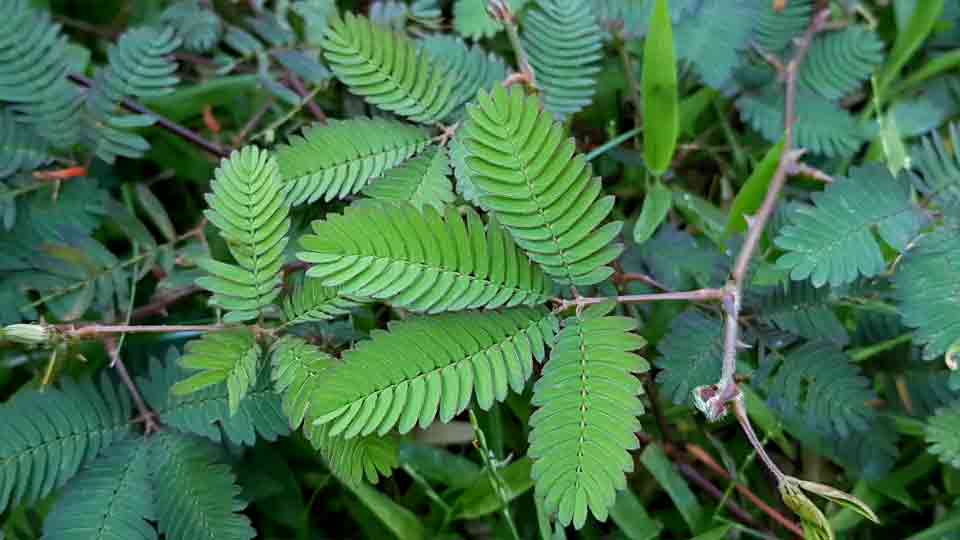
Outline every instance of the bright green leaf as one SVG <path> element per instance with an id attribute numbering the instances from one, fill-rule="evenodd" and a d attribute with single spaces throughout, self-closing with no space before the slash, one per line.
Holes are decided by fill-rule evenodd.
<path id="1" fill-rule="evenodd" d="M 653 540 L 659 538 L 663 525 L 658 521 L 650 517 L 633 491 L 626 489 L 618 492 L 616 503 L 610 509 L 610 516 L 626 537 L 630 540 Z"/>
<path id="2" fill-rule="evenodd" d="M 669 0 L 657 0 L 646 40 L 642 72 L 643 96 L 643 113 L 645 126 L 644 141 L 644 150 L 645 160 L 650 171 L 659 176 L 665 173 L 669 167 L 675 149 L 679 127 L 679 117 L 677 67 L 674 48 L 672 26 L 669 9 Z"/>
<path id="3" fill-rule="evenodd" d="M 731 205 L 725 231 L 728 236 L 747 230 L 747 223 L 745 216 L 753 215 L 761 206 L 771 180 L 774 175 L 779 163 L 783 148 L 782 141 L 770 149 L 740 189 Z"/>
<path id="4" fill-rule="evenodd" d="M 640 215 L 634 228 L 633 235 L 634 243 L 641 244 L 648 240 L 667 216 L 672 205 L 673 192 L 657 180 L 647 192 Z"/>
<path id="5" fill-rule="evenodd" d="M 686 482 L 660 447 L 655 444 L 649 444 L 640 456 L 641 462 L 666 492 L 677 508 L 691 531 L 695 533 L 702 530 L 705 516 L 704 509 Z"/>
<path id="6" fill-rule="evenodd" d="M 502 506 L 501 500 L 487 479 L 481 478 L 456 501 L 457 519 L 473 519 L 490 514 L 499 510 Z M 525 493 L 533 487 L 534 482 L 530 475 L 533 463 L 529 458 L 524 457 L 503 468 L 499 473 L 506 485 L 508 502 Z"/>

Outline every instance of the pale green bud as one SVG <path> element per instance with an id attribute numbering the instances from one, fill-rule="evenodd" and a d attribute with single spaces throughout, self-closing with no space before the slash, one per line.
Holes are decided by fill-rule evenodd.
<path id="1" fill-rule="evenodd" d="M 0 336 L 9 341 L 29 345 L 39 345 L 49 343 L 53 335 L 48 326 L 37 324 L 13 324 L 3 328 Z"/>
<path id="2" fill-rule="evenodd" d="M 800 518 L 805 534 L 805 538 L 809 540 L 835 540 L 835 535 L 827 519 L 823 513 L 804 493 L 800 486 L 799 481 L 795 478 L 787 476 L 780 480 L 778 487 L 783 502 Z"/>

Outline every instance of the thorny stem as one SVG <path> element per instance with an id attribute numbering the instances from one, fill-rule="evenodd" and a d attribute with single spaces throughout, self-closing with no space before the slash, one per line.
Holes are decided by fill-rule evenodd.
<path id="1" fill-rule="evenodd" d="M 262 138 L 279 128 L 301 111 L 307 104 L 312 102 L 312 100 L 319 92 L 322 89 L 318 86 L 302 97 L 300 103 L 296 106 L 292 108 L 283 116 L 279 118 L 251 138 L 255 140 Z"/>
<path id="2" fill-rule="evenodd" d="M 793 176 L 803 176 L 828 184 L 833 183 L 834 179 L 828 174 L 821 170 L 801 162 L 795 162 L 790 165 L 788 172 L 788 175 Z"/>
<path id="3" fill-rule="evenodd" d="M 132 313 L 131 320 L 139 320 L 147 318 L 153 315 L 166 315 L 168 307 L 182 299 L 204 290 L 200 287 L 196 285 L 190 285 L 180 288 L 174 289 L 167 293 L 157 296 L 154 300 L 147 304 L 136 308 Z"/>
<path id="4" fill-rule="evenodd" d="M 647 285 L 666 292 L 673 292 L 670 288 L 648 275 L 640 273 L 621 273 L 623 274 L 613 276 L 616 283 L 626 283 L 636 281 L 643 283 Z"/>
<path id="5" fill-rule="evenodd" d="M 733 401 L 732 406 L 736 417 L 742 429 L 746 435 L 749 441 L 768 469 L 775 478 L 778 483 L 786 476 L 767 453 L 763 445 L 756 434 L 749 419 L 742 397 Z"/>
<path id="6" fill-rule="evenodd" d="M 558 311 L 562 311 L 572 307 L 582 308 L 586 306 L 600 303 L 611 300 L 624 304 L 664 301 L 703 301 L 718 300 L 724 297 L 725 289 L 713 289 L 707 288 L 688 291 L 630 295 L 621 295 L 613 297 L 577 297 L 573 299 L 555 299 L 558 305 Z"/>
<path id="7" fill-rule="evenodd" d="M 134 265 L 148 258 L 162 249 L 174 246 L 178 243 L 193 238 L 202 239 L 206 222 L 204 218 L 197 226 L 169 241 L 163 244 L 158 244 L 153 248 L 142 252 L 116 265 L 96 273 L 88 278 L 50 292 L 40 298 L 20 307 L 20 310 L 39 306 L 73 291 L 78 290 L 107 273 Z"/>
<path id="8" fill-rule="evenodd" d="M 729 402 L 738 403 L 740 392 L 734 379 L 736 368 L 736 353 L 739 340 L 739 327 L 738 320 L 746 275 L 751 261 L 767 223 L 774 211 L 780 194 L 786 182 L 789 172 L 803 151 L 794 148 L 794 131 L 796 120 L 796 100 L 798 71 L 815 37 L 824 27 L 830 14 L 827 8 L 814 15 L 806 31 L 797 44 L 794 55 L 783 67 L 781 74 L 785 84 L 784 121 L 784 148 L 776 170 L 761 206 L 756 215 L 748 220 L 749 224 L 747 236 L 737 256 L 731 278 L 726 287 L 723 304 L 726 319 L 725 326 L 723 364 L 720 379 L 716 385 L 717 395 L 708 402 L 710 412 L 707 416 L 720 417 Z M 750 421 L 746 420 L 745 432 Z"/>
<path id="9" fill-rule="evenodd" d="M 219 145 L 204 138 L 193 131 L 148 109 L 137 102 L 130 99 L 124 99 L 121 103 L 123 107 L 132 112 L 153 117 L 159 126 L 202 149 L 214 156 L 220 158 L 228 157 L 228 152 Z M 79 74 L 69 74 L 68 78 L 71 82 L 89 89 L 93 84 L 91 80 Z"/>
<path id="10" fill-rule="evenodd" d="M 296 75 L 291 72 L 289 75 L 289 79 L 291 86 L 300 97 L 306 101 L 306 107 L 319 123 L 323 125 L 327 124 L 328 120 L 327 116 L 314 100 L 314 96 L 307 90 L 300 79 Z"/>
<path id="11" fill-rule="evenodd" d="M 237 133 L 233 140 L 233 146 L 236 148 L 241 146 L 251 131 L 258 126 L 275 101 L 274 96 L 269 96 L 260 107 L 249 119 L 238 134 Z"/>
<path id="12" fill-rule="evenodd" d="M 126 333 L 161 333 L 184 332 L 207 332 L 225 328 L 225 326 L 217 324 L 171 325 L 103 325 L 99 324 L 79 325 L 69 324 L 65 325 L 57 325 L 56 329 L 66 338 L 80 339 L 95 339 L 101 336 Z"/>
<path id="13" fill-rule="evenodd" d="M 134 310 L 131 319 L 134 320 L 140 320 L 155 315 L 166 315 L 167 308 L 173 304 L 196 293 L 204 291 L 204 289 L 194 284 L 175 289 L 158 296 L 151 302 Z M 285 274 L 306 268 L 306 264 L 299 262 L 293 262 L 283 267 Z"/>
<path id="14" fill-rule="evenodd" d="M 531 89 L 537 89 L 537 84 L 535 74 L 518 34 L 516 20 L 509 6 L 502 0 L 490 0 L 487 7 L 492 17 L 503 25 L 510 44 L 514 52 L 520 72 L 519 80 L 524 82 Z M 508 77 L 508 82 L 512 79 Z"/>
<path id="15" fill-rule="evenodd" d="M 438 143 L 439 146 L 446 146 L 455 136 L 461 124 L 459 121 L 449 126 L 443 125 L 438 126 L 442 133 L 433 139 Z"/>
<path id="16" fill-rule="evenodd" d="M 155 413 L 149 409 L 138 389 L 136 385 L 130 376 L 119 354 L 119 349 L 116 338 L 112 335 L 104 337 L 103 341 L 104 345 L 111 359 L 111 365 L 117 372 L 122 381 L 130 393 L 140 415 L 138 419 L 143 421 L 145 437 L 160 430 L 160 426 L 156 419 Z"/>

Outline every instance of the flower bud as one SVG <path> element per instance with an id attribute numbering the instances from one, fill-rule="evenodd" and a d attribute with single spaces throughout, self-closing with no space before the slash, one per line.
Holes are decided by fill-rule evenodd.
<path id="1" fill-rule="evenodd" d="M 800 519 L 807 540 L 835 540 L 835 536 L 829 522 L 821 510 L 806 496 L 801 488 L 800 483 L 796 478 L 787 476 L 780 479 L 778 489 L 783 501 Z"/>
<path id="2" fill-rule="evenodd" d="M 945 359 L 946 366 L 952 371 L 957 371 L 960 366 L 960 340 L 958 340 L 950 346 L 946 352 Z"/>
<path id="3" fill-rule="evenodd" d="M 48 343 L 53 336 L 51 331 L 47 326 L 38 324 L 12 324 L 3 328 L 0 336 L 9 341 L 29 345 L 39 345 Z"/>

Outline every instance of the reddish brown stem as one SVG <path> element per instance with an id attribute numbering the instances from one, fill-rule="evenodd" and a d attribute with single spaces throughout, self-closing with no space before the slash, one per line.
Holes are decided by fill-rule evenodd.
<path id="1" fill-rule="evenodd" d="M 803 150 L 794 149 L 794 132 L 796 120 L 796 101 L 798 72 L 815 36 L 823 29 L 830 15 L 830 10 L 821 10 L 814 15 L 806 31 L 795 48 L 794 56 L 784 65 L 781 75 L 785 83 L 784 118 L 784 145 L 780 160 L 760 208 L 755 216 L 750 220 L 746 238 L 736 258 L 730 281 L 727 285 L 723 303 L 726 320 L 725 324 L 723 361 L 721 377 L 716 386 L 719 393 L 709 406 L 714 413 L 723 410 L 727 404 L 738 399 L 740 394 L 734 379 L 736 368 L 736 353 L 739 340 L 739 326 L 738 321 L 746 276 L 751 261 L 757 249 L 765 227 L 773 213 L 791 168 Z"/>
<path id="2" fill-rule="evenodd" d="M 130 99 L 124 99 L 121 103 L 123 107 L 132 112 L 152 116 L 160 127 L 174 134 L 218 158 L 224 158 L 229 155 L 227 151 L 215 143 L 205 139 L 200 135 L 181 125 L 151 111 L 142 105 Z M 88 88 L 94 83 L 89 79 L 79 74 L 69 74 L 67 78 L 76 84 Z"/>
<path id="3" fill-rule="evenodd" d="M 184 298 L 191 296 L 196 293 L 203 291 L 201 287 L 195 285 L 192 285 L 181 288 L 172 290 L 170 292 L 156 298 L 153 301 L 134 310 L 131 316 L 131 320 L 140 320 L 155 315 L 166 315 L 168 307 Z"/>
<path id="4" fill-rule="evenodd" d="M 637 281 L 666 292 L 672 292 L 672 290 L 652 277 L 641 273 L 623 273 L 614 277 L 616 283 L 626 283 L 634 281 Z"/>
<path id="5" fill-rule="evenodd" d="M 718 463 L 703 449 L 696 444 L 686 443 L 685 448 L 688 453 L 703 464 L 715 474 L 733 483 L 734 488 L 742 495 L 758 508 L 781 526 L 790 531 L 799 537 L 803 539 L 803 530 L 795 523 L 788 519 L 782 514 L 766 503 L 746 486 L 733 479 L 729 472 Z"/>
<path id="6" fill-rule="evenodd" d="M 147 436 L 160 430 L 160 426 L 156 419 L 156 415 L 147 405 L 134 382 L 130 376 L 119 354 L 119 349 L 117 341 L 115 337 L 111 335 L 104 337 L 103 342 L 111 361 L 111 365 L 117 372 L 120 378 L 129 391 L 132 398 L 139 413 L 139 418 L 144 424 L 145 435 Z"/>
<path id="7" fill-rule="evenodd" d="M 216 324 L 200 325 L 110 325 L 94 324 L 78 326 L 72 325 L 57 325 L 57 329 L 64 337 L 76 339 L 95 339 L 106 335 L 130 333 L 161 333 L 184 332 L 205 332 L 224 328 L 224 326 Z"/>
<path id="8" fill-rule="evenodd" d="M 582 308 L 586 306 L 600 303 L 611 300 L 625 304 L 664 301 L 694 301 L 699 302 L 723 299 L 724 289 L 698 289 L 690 291 L 672 292 L 649 294 L 627 295 L 621 295 L 613 297 L 579 297 L 572 299 L 557 300 L 559 311 L 572 307 Z"/>
<path id="9" fill-rule="evenodd" d="M 681 447 L 670 444 L 663 444 L 664 452 L 675 462 L 688 456 L 702 462 L 713 472 L 727 480 L 734 482 L 735 488 L 757 507 L 757 508 L 786 529 L 803 539 L 803 532 L 801 528 L 785 517 L 780 512 L 763 502 L 761 498 L 754 493 L 745 485 L 737 483 L 726 470 L 718 464 L 704 451 L 699 447 L 689 443 Z M 653 440 L 647 433 L 637 433 L 638 438 L 645 444 L 653 444 Z"/>
<path id="10" fill-rule="evenodd" d="M 736 417 L 742 429 L 747 436 L 749 441 L 763 462 L 779 483 L 783 479 L 785 475 L 767 453 L 762 443 L 757 436 L 749 420 L 746 408 L 742 398 L 733 401 L 732 405 Z"/>
<path id="11" fill-rule="evenodd" d="M 802 176 L 828 184 L 834 181 L 832 177 L 821 170 L 803 163 L 801 162 L 795 162 L 788 168 L 788 175 L 793 176 Z"/>
<path id="12" fill-rule="evenodd" d="M 536 90 L 537 86 L 536 76 L 519 36 L 517 29 L 517 21 L 508 4 L 502 0 L 489 0 L 487 7 L 489 13 L 503 25 L 510 44 L 514 52 L 517 64 L 521 75 L 515 82 L 524 82 L 531 90 Z M 505 81 L 505 86 L 512 84 Z M 506 81 L 512 81 L 510 76 Z"/>
<path id="13" fill-rule="evenodd" d="M 750 514 L 734 502 L 730 500 L 724 500 L 724 493 L 714 484 L 693 467 L 686 463 L 677 463 L 676 465 L 680 473 L 693 483 L 713 498 L 719 501 L 723 501 L 724 505 L 737 520 L 751 527 L 756 527 L 757 523 Z"/>
<path id="14" fill-rule="evenodd" d="M 320 107 L 316 103 L 311 95 L 307 90 L 300 79 L 294 73 L 288 73 L 288 77 L 292 88 L 299 95 L 301 99 L 306 99 L 306 107 L 317 120 L 321 124 L 325 124 L 328 122 L 328 118 Z"/>
<path id="15" fill-rule="evenodd" d="M 249 134 L 259 125 L 270 108 L 273 104 L 275 100 L 274 96 L 269 96 L 264 102 L 262 106 L 253 114 L 233 140 L 233 144 L 234 148 L 242 146 Z"/>

